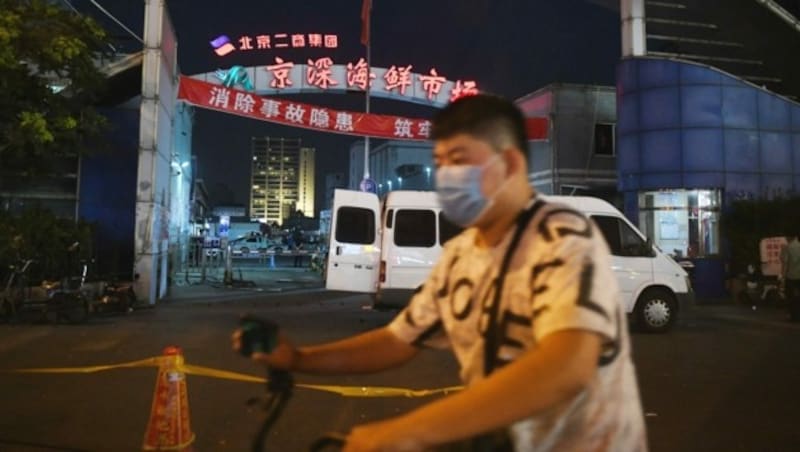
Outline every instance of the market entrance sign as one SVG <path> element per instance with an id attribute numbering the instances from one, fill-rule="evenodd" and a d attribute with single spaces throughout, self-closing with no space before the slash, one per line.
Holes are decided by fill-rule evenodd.
<path id="1" fill-rule="evenodd" d="M 423 73 L 413 72 L 413 65 L 393 65 L 389 68 L 369 67 L 363 58 L 344 64 L 337 64 L 329 57 L 309 59 L 304 63 L 296 63 L 276 56 L 271 64 L 251 67 L 235 66 L 228 69 L 193 75 L 192 78 L 210 83 L 223 84 L 231 89 L 235 87 L 261 95 L 273 95 L 311 93 L 338 93 L 366 91 L 369 82 L 371 96 L 386 98 L 441 108 L 456 98 L 467 95 L 478 94 L 479 87 L 474 80 L 449 80 L 434 67 Z"/>

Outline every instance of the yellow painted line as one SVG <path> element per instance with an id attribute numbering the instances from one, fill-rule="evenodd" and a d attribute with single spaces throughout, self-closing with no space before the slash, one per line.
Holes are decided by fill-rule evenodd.
<path id="1" fill-rule="evenodd" d="M 116 364 L 81 367 L 38 368 L 15 369 L 9 372 L 19 373 L 58 374 L 63 373 L 86 374 L 125 368 L 150 367 L 158 367 L 169 362 L 175 369 L 188 375 L 192 375 L 252 383 L 266 384 L 267 378 L 218 369 L 188 364 L 183 363 L 182 355 L 150 358 L 142 360 Z M 463 387 L 459 386 L 431 389 L 413 389 L 396 387 L 320 385 L 314 384 L 296 383 L 294 387 L 338 394 L 344 397 L 374 398 L 379 397 L 402 397 L 411 398 L 444 395 L 461 390 Z"/>

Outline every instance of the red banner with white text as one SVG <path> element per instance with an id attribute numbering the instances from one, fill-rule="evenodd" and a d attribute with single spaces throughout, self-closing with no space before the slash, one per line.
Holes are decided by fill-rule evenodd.
<path id="1" fill-rule="evenodd" d="M 399 140 L 429 140 L 431 122 L 427 119 L 404 117 L 338 110 L 282 99 L 276 99 L 259 96 L 252 93 L 181 76 L 178 95 L 178 99 L 195 106 L 264 121 L 325 132 Z M 548 122 L 547 118 L 528 118 L 526 126 L 529 139 L 534 140 L 547 138 Z"/>

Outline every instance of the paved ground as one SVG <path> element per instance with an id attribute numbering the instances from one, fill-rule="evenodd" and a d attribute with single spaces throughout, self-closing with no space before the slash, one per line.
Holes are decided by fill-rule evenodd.
<path id="1" fill-rule="evenodd" d="M 795 451 L 800 441 L 796 412 L 800 397 L 800 361 L 797 357 L 800 325 L 786 322 L 783 311 L 722 305 L 700 307 L 674 331 L 665 335 L 633 334 L 634 351 L 652 451 Z M 252 270 L 255 288 L 228 288 L 196 284 L 174 287 L 169 298 L 152 309 L 140 309 L 128 315 L 100 317 L 85 325 L 0 325 L 0 368 L 88 366 L 137 360 L 158 354 L 165 345 L 181 345 L 188 363 L 259 376 L 261 370 L 229 351 L 228 336 L 242 312 L 253 312 L 277 320 L 297 343 L 303 344 L 338 338 L 385 324 L 394 313 L 368 310 L 369 297 L 323 291 L 313 273 L 295 269 Z M 140 451 L 156 376 L 153 368 L 133 368 L 86 374 L 31 375 L 0 372 L 0 451 Z M 269 436 L 270 451 L 301 451 L 323 431 L 346 431 L 356 423 L 379 419 L 408 410 L 432 398 L 348 398 L 318 391 L 298 389 L 285 414 Z M 192 429 L 197 435 L 195 451 L 249 451 L 249 442 L 259 423 L 259 410 L 244 403 L 262 391 L 257 384 L 190 375 L 188 382 Z M 396 371 L 357 377 L 296 377 L 301 382 L 351 386 L 396 386 L 416 389 L 442 387 L 457 383 L 457 367 L 450 354 L 426 350 L 416 361 Z"/>

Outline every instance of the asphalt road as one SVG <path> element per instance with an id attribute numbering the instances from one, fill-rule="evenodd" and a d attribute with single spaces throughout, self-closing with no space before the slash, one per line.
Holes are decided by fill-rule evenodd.
<path id="1" fill-rule="evenodd" d="M 783 322 L 777 315 L 751 316 L 747 312 L 727 309 L 701 308 L 695 317 L 667 335 L 634 334 L 635 356 L 652 451 L 798 451 L 800 431 L 797 427 L 800 392 L 799 326 Z M 263 371 L 252 363 L 231 352 L 228 338 L 240 313 L 253 312 L 277 320 L 299 344 L 338 338 L 383 325 L 393 313 L 366 310 L 367 297 L 311 290 L 306 292 L 240 295 L 227 301 L 206 298 L 201 302 L 175 301 L 123 316 L 98 317 L 86 325 L 0 325 L 0 369 L 89 366 L 132 361 L 158 355 L 167 344 L 181 346 L 187 363 L 255 375 Z M 21 374 L 0 372 L 0 451 L 140 451 L 149 415 L 156 375 L 155 368 L 133 368 L 82 374 Z M 302 451 L 324 431 L 346 431 L 352 425 L 404 412 L 432 398 L 348 398 L 315 390 L 297 389 L 286 411 L 269 436 L 267 451 Z M 262 394 L 262 385 L 200 376 L 187 377 L 192 430 L 196 433 L 195 451 L 246 451 L 260 420 L 259 408 L 245 404 L 249 398 Z M 296 377 L 298 382 L 353 386 L 395 386 L 419 389 L 457 385 L 457 365 L 447 352 L 424 351 L 418 359 L 397 371 L 358 377 Z"/>

